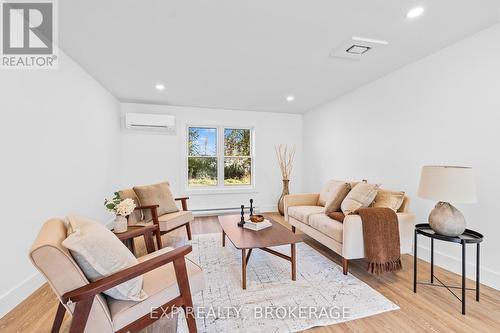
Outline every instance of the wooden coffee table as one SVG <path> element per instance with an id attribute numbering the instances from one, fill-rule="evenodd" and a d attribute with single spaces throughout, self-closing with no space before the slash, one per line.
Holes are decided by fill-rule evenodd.
<path id="1" fill-rule="evenodd" d="M 253 249 L 260 249 L 274 255 L 291 262 L 291 272 L 292 280 L 296 281 L 296 248 L 295 244 L 303 240 L 284 226 L 268 217 L 267 218 L 273 225 L 271 227 L 258 231 L 249 230 L 238 226 L 240 215 L 231 215 L 229 216 L 219 216 L 219 222 L 222 228 L 222 246 L 225 246 L 225 241 L 226 235 L 236 248 L 241 250 L 242 258 L 242 288 L 246 290 L 246 268 Z M 291 255 L 289 256 L 268 248 L 282 245 L 291 245 Z"/>

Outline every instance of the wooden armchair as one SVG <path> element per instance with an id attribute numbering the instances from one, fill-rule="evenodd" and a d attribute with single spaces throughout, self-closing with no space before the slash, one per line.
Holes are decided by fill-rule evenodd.
<path id="1" fill-rule="evenodd" d="M 93 282 L 89 282 L 67 249 L 62 246 L 62 242 L 66 237 L 66 226 L 61 219 L 52 219 L 45 223 L 33 245 L 30 254 L 31 261 L 45 277 L 58 297 L 60 302 L 53 325 L 52 332 L 59 332 L 66 310 L 73 314 L 69 333 L 92 332 L 136 332 L 148 326 L 165 314 L 170 313 L 174 307 L 182 307 L 185 311 L 189 332 L 196 332 L 196 323 L 191 311 L 192 303 L 191 293 L 203 289 L 204 281 L 203 274 L 200 267 L 184 257 L 193 249 L 188 245 L 176 249 L 166 248 L 139 258 L 138 264 Z M 140 275 L 144 278 L 143 289 L 150 296 L 141 302 L 123 301 L 103 296 L 102 292 Z"/>
<path id="2" fill-rule="evenodd" d="M 190 223 L 194 218 L 192 212 L 188 210 L 188 206 L 187 202 L 190 197 L 182 197 L 174 198 L 175 201 L 180 201 L 181 205 L 181 210 L 175 212 L 158 215 L 159 201 L 157 200 L 161 200 L 161 196 L 150 200 L 149 205 L 143 204 L 137 206 L 135 210 L 143 212 L 138 216 L 134 217 L 134 221 L 129 224 L 144 225 L 151 223 L 157 224 L 159 227 L 159 231 L 156 235 L 157 244 L 161 244 L 161 235 L 162 235 L 182 227 L 186 227 L 187 236 L 190 241 L 192 238 Z M 119 193 L 122 198 L 132 198 L 136 204 L 141 202 L 133 187 L 128 189 L 120 190 Z M 170 186 L 168 182 L 167 182 L 145 186 L 141 186 L 141 188 L 150 187 L 154 187 L 160 185 Z"/>

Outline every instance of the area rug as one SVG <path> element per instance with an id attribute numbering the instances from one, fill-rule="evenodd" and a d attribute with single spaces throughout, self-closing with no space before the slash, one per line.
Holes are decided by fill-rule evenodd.
<path id="1" fill-rule="evenodd" d="M 225 248 L 221 244 L 221 234 L 194 235 L 192 242 L 193 251 L 187 256 L 204 269 L 206 285 L 205 290 L 193 296 L 198 332 L 295 332 L 318 326 L 325 326 L 378 314 L 383 312 L 400 309 L 396 305 L 372 288 L 352 275 L 343 276 L 341 267 L 304 243 L 297 244 L 297 281 L 291 281 L 291 266 L 289 262 L 258 249 L 253 251 L 247 267 L 247 290 L 241 289 L 241 251 L 236 249 L 227 238 Z M 188 332 L 184 316 L 179 313 L 178 332 Z M 272 248 L 289 255 L 290 245 Z"/>

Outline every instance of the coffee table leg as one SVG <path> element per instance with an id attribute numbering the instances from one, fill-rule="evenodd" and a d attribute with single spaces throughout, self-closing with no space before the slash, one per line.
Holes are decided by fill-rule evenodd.
<path id="1" fill-rule="evenodd" d="M 295 281 L 296 281 L 296 244 L 294 243 L 292 244 L 291 245 L 291 256 L 292 274 L 292 280 Z"/>
<path id="2" fill-rule="evenodd" d="M 225 237 L 226 235 L 224 231 L 222 231 L 222 246 L 225 247 Z"/>
<path id="3" fill-rule="evenodd" d="M 241 254 L 242 262 L 242 289 L 246 289 L 246 261 L 247 263 L 246 256 L 246 249 L 242 249 L 242 256 Z"/>

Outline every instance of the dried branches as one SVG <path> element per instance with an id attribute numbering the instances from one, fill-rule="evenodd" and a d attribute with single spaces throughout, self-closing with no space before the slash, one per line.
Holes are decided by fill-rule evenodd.
<path id="1" fill-rule="evenodd" d="M 287 144 L 280 144 L 275 146 L 276 155 L 278 160 L 283 180 L 288 180 L 292 172 L 293 168 L 293 163 L 296 149 L 295 145 L 289 148 Z"/>

